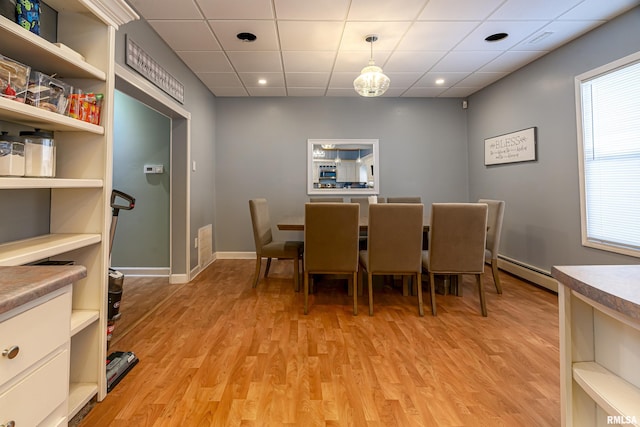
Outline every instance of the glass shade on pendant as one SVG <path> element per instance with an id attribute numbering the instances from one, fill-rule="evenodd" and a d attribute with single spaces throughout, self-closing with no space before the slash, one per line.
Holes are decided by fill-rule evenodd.
<path id="1" fill-rule="evenodd" d="M 354 80 L 354 88 L 359 95 L 366 97 L 375 97 L 383 95 L 390 85 L 390 79 L 385 75 L 380 67 L 374 65 L 374 61 L 371 60 L 368 66 L 363 68 L 359 77 Z"/>

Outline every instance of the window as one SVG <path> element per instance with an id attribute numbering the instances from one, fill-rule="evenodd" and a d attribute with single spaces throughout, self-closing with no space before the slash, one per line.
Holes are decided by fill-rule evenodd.
<path id="1" fill-rule="evenodd" d="M 584 74 L 576 78 L 578 137 L 580 161 L 582 233 L 582 245 L 640 257 L 640 52 Z"/>

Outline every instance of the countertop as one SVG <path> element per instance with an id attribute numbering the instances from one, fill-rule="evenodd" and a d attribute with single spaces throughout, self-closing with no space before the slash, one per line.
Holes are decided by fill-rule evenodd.
<path id="1" fill-rule="evenodd" d="M 576 292 L 611 309 L 628 316 L 636 320 L 640 320 L 640 265 L 583 265 L 579 266 L 552 266 L 552 276 L 562 284 Z"/>
<path id="2" fill-rule="evenodd" d="M 64 266 L 28 266 L 0 267 L 0 314 L 4 313 L 15 308 L 61 288 L 87 276 L 86 267 L 79 265 L 66 265 Z"/>

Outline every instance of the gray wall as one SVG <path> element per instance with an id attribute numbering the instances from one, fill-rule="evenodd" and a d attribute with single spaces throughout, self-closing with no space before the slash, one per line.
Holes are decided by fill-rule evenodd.
<path id="1" fill-rule="evenodd" d="M 190 152 L 191 158 L 197 161 L 197 170 L 190 173 L 191 186 L 190 203 L 190 266 L 192 270 L 197 264 L 197 250 L 194 246 L 194 240 L 200 227 L 215 223 L 215 194 L 216 182 L 213 166 L 215 162 L 215 148 L 216 102 L 215 98 L 202 83 L 184 64 L 145 21 L 134 21 L 120 27 L 116 34 L 116 63 L 126 67 L 125 60 L 125 37 L 130 36 L 144 50 L 168 71 L 172 75 L 185 86 L 185 99 L 182 107 L 191 113 L 191 126 L 190 130 L 191 143 Z M 174 147 L 187 151 L 187 147 Z"/>
<path id="2" fill-rule="evenodd" d="M 168 268 L 170 264 L 169 250 L 170 246 L 169 231 L 170 176 L 171 172 L 170 157 L 170 149 L 171 123 L 169 118 L 151 109 L 134 99 L 116 90 L 114 104 L 114 115 L 113 180 L 113 188 L 133 196 L 136 200 L 135 208 L 129 211 L 120 210 L 112 254 L 112 265 L 119 267 L 161 267 Z M 164 174 L 144 174 L 144 165 L 164 165 Z"/>
<path id="3" fill-rule="evenodd" d="M 548 271 L 553 265 L 574 264 L 620 264 L 639 263 L 638 259 L 581 246 L 579 186 L 576 118 L 574 79 L 576 75 L 638 51 L 640 36 L 640 7 L 631 11 L 551 53 L 470 97 L 468 127 L 470 194 L 472 200 L 480 198 L 498 198 L 506 201 L 504 225 L 500 253 L 504 255 Z M 538 159 L 534 162 L 484 167 L 484 139 L 532 126 L 537 126 Z"/>
<path id="4" fill-rule="evenodd" d="M 268 200 L 273 223 L 283 216 L 302 214 L 304 204 L 308 199 L 306 192 L 307 160 L 307 138 L 379 138 L 380 160 L 380 192 L 382 196 L 419 195 L 425 204 L 440 201 L 468 201 L 466 111 L 461 108 L 461 101 L 452 99 L 435 99 L 295 98 L 221 98 L 217 99 L 216 152 L 216 246 L 218 251 L 255 251 L 249 214 L 248 199 L 262 197 Z M 282 238 L 294 238 L 297 233 L 285 232 L 276 234 Z"/>

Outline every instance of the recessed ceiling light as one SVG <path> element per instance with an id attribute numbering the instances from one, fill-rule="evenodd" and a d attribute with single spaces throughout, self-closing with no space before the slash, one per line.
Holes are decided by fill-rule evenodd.
<path id="1" fill-rule="evenodd" d="M 267 84 L 267 80 L 265 79 L 259 79 L 258 82 L 258 84 L 262 85 L 266 85 Z"/>
<path id="2" fill-rule="evenodd" d="M 238 33 L 236 37 L 240 40 L 244 42 L 254 42 L 257 38 L 257 36 L 255 34 L 246 32 L 240 32 L 242 33 Z"/>
<path id="3" fill-rule="evenodd" d="M 435 82 L 437 85 L 441 85 L 445 83 L 445 80 L 442 78 L 438 78 L 440 79 L 436 79 Z"/>
<path id="4" fill-rule="evenodd" d="M 485 38 L 485 41 L 490 42 L 494 42 L 502 40 L 508 37 L 508 34 L 506 33 L 495 33 Z"/>

